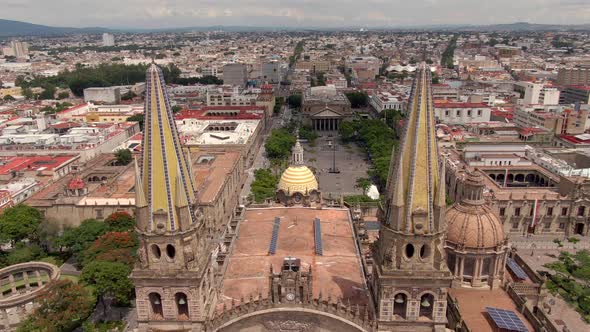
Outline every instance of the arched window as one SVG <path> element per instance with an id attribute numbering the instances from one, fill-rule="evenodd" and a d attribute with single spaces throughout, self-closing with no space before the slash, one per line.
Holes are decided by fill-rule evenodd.
<path id="1" fill-rule="evenodd" d="M 431 294 L 424 294 L 421 298 L 420 303 L 420 307 L 419 316 L 424 317 L 431 319 L 433 318 L 433 316 L 434 296 Z"/>
<path id="2" fill-rule="evenodd" d="M 179 319 L 182 320 L 188 320 L 189 318 L 188 300 L 186 294 L 182 293 L 176 293 L 175 296 L 175 301 L 177 309 L 177 314 Z"/>
<path id="3" fill-rule="evenodd" d="M 150 293 L 149 295 L 149 299 L 151 307 L 152 319 L 158 320 L 163 318 L 163 311 L 162 302 L 160 294 L 156 293 Z"/>
<path id="4" fill-rule="evenodd" d="M 398 316 L 402 318 L 402 319 L 406 319 L 407 305 L 407 297 L 404 293 L 399 293 L 394 296 L 394 303 L 393 314 Z"/>
<path id="5" fill-rule="evenodd" d="M 585 208 L 586 210 L 585 206 L 580 206 L 578 207 L 577 216 L 584 216 L 585 214 Z"/>

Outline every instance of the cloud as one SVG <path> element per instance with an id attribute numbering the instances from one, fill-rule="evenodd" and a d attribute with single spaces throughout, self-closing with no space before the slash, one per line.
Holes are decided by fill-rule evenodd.
<path id="1" fill-rule="evenodd" d="M 358 25 L 369 26 L 397 26 L 443 24 L 480 24 L 509 23 L 517 21 L 527 21 L 535 23 L 569 24 L 586 23 L 590 13 L 588 0 L 415 0 L 410 1 L 402 0 L 236 0 L 91 0 L 0 0 L 1 18 L 58 26 L 92 26 L 154 28 L 215 25 L 286 26 L 318 26 L 329 27 Z"/>

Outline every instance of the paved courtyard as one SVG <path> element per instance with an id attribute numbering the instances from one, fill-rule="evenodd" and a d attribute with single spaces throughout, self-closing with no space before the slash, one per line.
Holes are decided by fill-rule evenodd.
<path id="1" fill-rule="evenodd" d="M 312 147 L 307 143 L 302 144 L 305 150 L 304 157 L 307 166 L 312 167 L 316 170 L 316 175 L 318 179 L 319 185 L 324 197 L 327 198 L 331 193 L 333 197 L 340 197 L 340 195 L 345 195 L 362 194 L 362 190 L 355 187 L 357 177 L 358 178 L 368 177 L 367 172 L 369 165 L 366 154 L 363 149 L 352 143 L 347 145 L 343 145 L 339 143 L 337 132 L 319 132 L 320 136 L 314 143 Z M 329 173 L 334 163 L 334 154 L 336 161 L 336 167 L 341 173 Z M 335 152 L 333 146 L 330 146 L 329 142 L 335 143 Z"/>

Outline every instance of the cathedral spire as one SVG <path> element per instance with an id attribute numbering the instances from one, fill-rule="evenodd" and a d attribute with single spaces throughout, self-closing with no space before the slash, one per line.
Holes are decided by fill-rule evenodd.
<path id="1" fill-rule="evenodd" d="M 196 202 L 195 195 L 195 186 L 192 179 L 186 157 L 182 150 L 162 72 L 156 64 L 152 63 L 147 71 L 146 78 L 145 113 L 145 126 L 143 138 L 143 164 L 141 176 L 141 182 L 143 190 L 143 194 L 147 201 L 150 210 L 148 214 L 149 218 L 146 231 L 150 232 L 158 229 L 172 232 L 180 230 L 179 212 L 176 208 L 178 204 L 190 207 Z M 191 219 L 187 224 L 193 224 L 194 213 L 184 214 Z M 154 218 L 154 213 L 165 216 L 165 218 Z"/>
<path id="2" fill-rule="evenodd" d="M 406 125 L 398 153 L 394 172 L 389 174 L 396 180 L 392 187 L 390 206 L 387 223 L 392 227 L 401 231 L 408 232 L 420 231 L 428 233 L 437 231 L 436 227 L 434 206 L 440 201 L 441 190 L 437 143 L 436 143 L 434 114 L 431 91 L 431 75 L 429 67 L 423 63 L 418 66 L 411 94 L 407 114 Z"/>

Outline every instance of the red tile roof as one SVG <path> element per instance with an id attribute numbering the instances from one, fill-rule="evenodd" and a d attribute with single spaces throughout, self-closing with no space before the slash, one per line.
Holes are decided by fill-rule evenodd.
<path id="1" fill-rule="evenodd" d="M 85 183 L 82 179 L 78 177 L 74 177 L 69 183 L 67 187 L 72 190 L 81 189 L 82 189 L 85 187 Z"/>
<path id="2" fill-rule="evenodd" d="M 78 157 L 74 155 L 64 155 L 60 156 L 30 156 L 10 157 L 2 159 L 5 161 L 4 165 L 0 166 L 0 174 L 6 174 L 12 171 L 31 170 L 37 170 L 42 168 L 46 170 L 52 170 L 58 167 L 76 157 Z"/>

